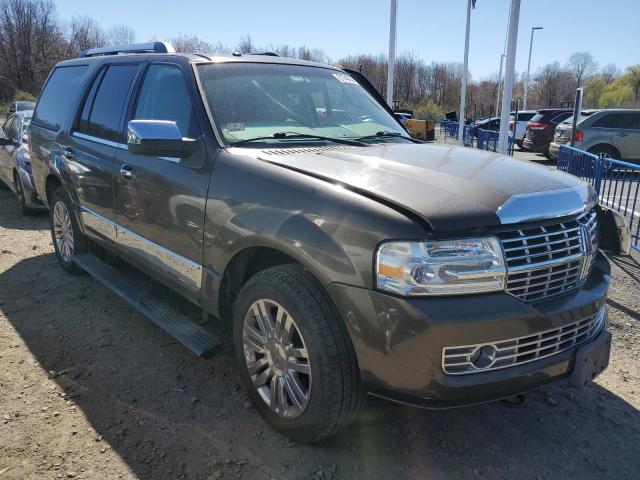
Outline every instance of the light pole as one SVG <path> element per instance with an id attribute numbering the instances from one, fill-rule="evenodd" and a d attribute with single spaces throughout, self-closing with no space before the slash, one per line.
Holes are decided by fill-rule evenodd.
<path id="1" fill-rule="evenodd" d="M 507 54 L 505 68 L 505 78 L 503 90 L 501 114 L 500 131 L 498 143 L 498 153 L 504 154 L 508 154 L 509 128 L 509 115 L 510 117 L 516 51 L 519 17 L 521 0 L 511 0 L 510 16 L 508 33 Z"/>
<path id="2" fill-rule="evenodd" d="M 531 58 L 532 54 L 532 49 L 534 34 L 535 30 L 542 30 L 544 27 L 532 27 L 531 32 L 530 46 L 528 60 L 527 74 L 526 75 L 524 90 L 523 106 L 523 110 L 527 110 L 528 89 L 530 73 Z"/>
<path id="3" fill-rule="evenodd" d="M 506 56 L 506 54 L 501 54 L 500 66 L 497 87 L 496 103 L 495 116 L 499 116 L 499 106 L 501 90 L 502 79 L 503 67 L 503 63 Z"/>
<path id="4" fill-rule="evenodd" d="M 465 46 L 464 55 L 464 60 L 462 84 L 461 94 L 460 115 L 458 131 L 458 140 L 460 144 L 464 143 L 465 110 L 467 84 L 468 68 L 469 40 L 470 34 L 470 23 L 472 4 L 472 0 L 468 0 L 466 22 Z"/>
<path id="5" fill-rule="evenodd" d="M 396 50 L 397 31 L 396 27 L 397 9 L 397 0 L 391 0 L 390 19 L 389 48 L 388 68 L 387 89 L 387 102 L 393 110 L 393 92 L 395 72 Z"/>

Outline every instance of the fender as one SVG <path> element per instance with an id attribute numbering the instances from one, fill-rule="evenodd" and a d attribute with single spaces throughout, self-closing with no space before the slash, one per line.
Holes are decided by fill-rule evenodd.
<path id="1" fill-rule="evenodd" d="M 219 235 L 211 244 L 211 251 L 215 251 L 214 260 L 206 263 L 203 273 L 203 282 L 202 301 L 213 314 L 219 315 L 220 292 L 225 275 L 231 265 L 238 256 L 253 248 L 267 248 L 278 252 L 291 258 L 309 270 L 326 289 L 331 284 L 336 275 L 340 275 L 344 278 L 354 278 L 358 273 L 347 255 L 337 242 L 326 231 L 311 220 L 300 213 L 283 210 L 268 209 L 256 206 L 230 218 L 220 230 Z"/>
<path id="2" fill-rule="evenodd" d="M 49 155 L 45 162 L 46 168 L 48 173 L 45 177 L 45 186 L 48 179 L 53 176 L 59 181 L 71 201 L 78 223 L 83 233 L 86 233 L 80 210 L 80 204 L 76 189 L 74 188 L 72 179 L 66 161 L 62 155 L 60 145 L 56 144 L 57 148 L 51 150 Z M 46 195 L 46 188 L 43 188 L 42 197 L 48 206 L 49 200 Z"/>

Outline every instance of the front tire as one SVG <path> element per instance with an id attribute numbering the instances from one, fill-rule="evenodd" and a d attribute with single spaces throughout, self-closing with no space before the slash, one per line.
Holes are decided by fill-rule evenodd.
<path id="1" fill-rule="evenodd" d="M 329 437 L 353 421 L 364 403 L 364 394 L 354 350 L 345 326 L 318 282 L 301 266 L 292 264 L 271 268 L 258 273 L 247 282 L 240 292 L 235 304 L 233 341 L 239 373 L 251 401 L 266 421 L 274 428 L 297 442 L 310 443 Z"/>
<path id="2" fill-rule="evenodd" d="M 50 222 L 52 238 L 55 251 L 58 260 L 61 266 L 68 272 L 74 274 L 82 274 L 85 272 L 80 267 L 73 262 L 73 256 L 77 254 L 85 253 L 87 241 L 81 232 L 79 226 L 74 210 L 63 187 L 59 186 L 52 194 L 50 198 Z"/>

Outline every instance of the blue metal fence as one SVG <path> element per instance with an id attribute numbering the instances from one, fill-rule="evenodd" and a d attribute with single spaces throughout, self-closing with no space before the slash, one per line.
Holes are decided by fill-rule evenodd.
<path id="1" fill-rule="evenodd" d="M 601 205 L 614 209 L 623 214 L 627 220 L 631 231 L 632 241 L 632 247 L 640 252 L 640 166 L 626 162 L 609 158 L 600 157 L 575 148 L 562 145 L 559 151 L 557 163 L 558 169 L 574 175 L 592 184 L 597 194 Z"/>

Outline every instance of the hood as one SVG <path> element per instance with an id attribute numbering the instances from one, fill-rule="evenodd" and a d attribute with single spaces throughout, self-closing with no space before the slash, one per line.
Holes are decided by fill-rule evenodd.
<path id="1" fill-rule="evenodd" d="M 423 144 L 388 144 L 368 147 L 332 147 L 253 150 L 252 154 L 264 161 L 335 183 L 413 213 L 429 224 L 436 231 L 451 231 L 513 223 L 574 214 L 584 210 L 593 202 L 592 189 L 576 177 L 542 166 L 486 151 L 454 146 Z M 232 149 L 247 154 L 249 149 Z"/>

